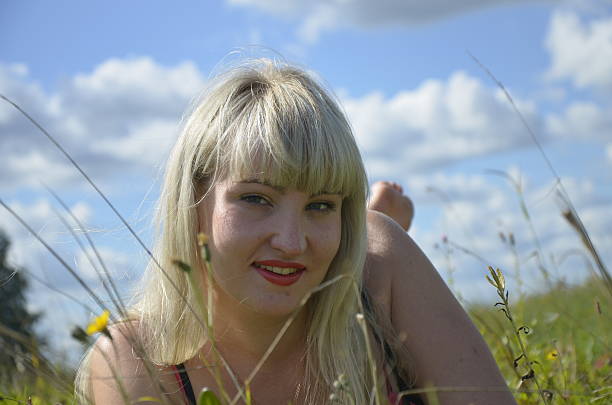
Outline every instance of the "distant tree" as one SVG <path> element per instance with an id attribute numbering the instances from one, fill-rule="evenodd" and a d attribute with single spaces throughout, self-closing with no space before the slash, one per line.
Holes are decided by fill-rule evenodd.
<path id="1" fill-rule="evenodd" d="M 11 266 L 7 261 L 7 257 L 11 242 L 6 234 L 0 229 L 0 376 L 4 379 L 8 376 L 14 375 L 17 369 L 32 361 L 32 351 L 37 352 L 36 348 L 42 341 L 36 335 L 33 328 L 41 314 L 28 312 L 25 294 L 29 284 L 19 269 Z"/>

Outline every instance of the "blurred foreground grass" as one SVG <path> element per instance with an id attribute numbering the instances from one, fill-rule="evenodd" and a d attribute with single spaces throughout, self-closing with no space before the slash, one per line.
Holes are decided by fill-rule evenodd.
<path id="1" fill-rule="evenodd" d="M 489 345 L 503 373 L 519 404 L 538 404 L 544 402 L 528 370 L 533 369 L 548 403 L 559 404 L 612 404 L 612 352 L 610 348 L 610 337 L 612 333 L 610 310 L 611 298 L 598 278 L 590 278 L 580 286 L 569 286 L 559 283 L 546 292 L 513 300 L 510 290 L 510 303 L 515 324 L 522 328 L 520 333 L 531 364 L 526 364 L 514 330 L 502 312 L 491 303 L 470 306 L 468 311 Z M 52 371 L 31 357 L 24 359 L 24 367 L 19 370 L 3 370 L 4 377 L 0 383 L 0 404 L 27 404 L 29 396 L 32 404 L 73 404 L 74 400 L 71 390 L 73 373 L 60 365 Z"/>

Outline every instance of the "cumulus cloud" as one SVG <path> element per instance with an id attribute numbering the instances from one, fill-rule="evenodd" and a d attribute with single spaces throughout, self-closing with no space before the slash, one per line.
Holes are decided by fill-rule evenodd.
<path id="1" fill-rule="evenodd" d="M 62 98 L 67 110 L 77 115 L 87 122 L 95 122 L 111 133 L 106 136 L 121 136 L 117 131 L 131 127 L 124 123 L 128 121 L 131 125 L 154 118 L 175 118 L 183 112 L 185 105 L 203 86 L 204 82 L 200 73 L 193 63 L 185 62 L 173 67 L 163 67 L 149 58 L 126 59 L 110 59 L 101 64 L 91 73 L 78 75 L 72 79 L 68 87 L 62 91 Z M 101 135 L 103 130 L 96 129 Z"/>
<path id="2" fill-rule="evenodd" d="M 60 221 L 52 204 L 46 199 L 41 199 L 28 203 L 17 201 L 5 201 L 9 207 L 28 223 L 31 228 L 48 243 L 56 246 L 61 252 L 66 242 L 72 238 L 69 232 Z M 40 267 L 40 259 L 50 255 L 45 247 L 32 236 L 27 229 L 20 224 L 7 210 L 1 209 L 0 214 L 0 228 L 10 236 L 13 246 L 9 255 L 9 262 L 32 269 Z M 86 223 L 91 218 L 92 210 L 86 202 L 78 202 L 69 207 L 72 214 L 82 223 Z M 75 224 L 68 220 L 75 228 Z"/>
<path id="3" fill-rule="evenodd" d="M 489 185 L 485 176 L 479 175 L 460 173 L 456 173 L 452 175 L 445 174 L 441 172 L 430 174 L 415 174 L 406 179 L 407 183 L 407 188 L 412 198 L 419 200 L 422 203 L 428 204 L 455 201 L 467 201 L 474 202 L 485 198 L 489 190 Z"/>
<path id="4" fill-rule="evenodd" d="M 394 25 L 410 25 L 421 24 L 477 9 L 517 2 L 510 0 L 466 0 L 462 1 L 442 0 L 419 1 L 415 0 L 381 0 L 374 2 L 366 0 L 337 0 L 333 1 L 317 0 L 293 0 L 289 1 L 275 0 L 227 0 L 231 5 L 255 8 L 270 14 L 291 18 L 298 18 L 302 21 L 297 33 L 304 42 L 311 43 L 317 41 L 322 32 L 333 30 L 343 26 L 374 27 Z M 521 0 L 526 2 L 531 0 Z"/>
<path id="5" fill-rule="evenodd" d="M 552 279 L 576 283 L 589 274 L 584 260 L 590 260 L 578 236 L 562 216 L 562 211 L 566 208 L 551 191 L 555 189 L 555 182 L 524 187 L 524 199 L 536 234 L 520 209 L 518 197 L 509 183 L 507 187 L 495 182 L 491 176 L 437 173 L 421 175 L 411 186 L 430 184 L 448 197 L 439 202 L 416 193 L 418 219 L 419 210 L 436 210 L 440 213 L 428 228 L 410 231 L 445 278 L 457 284 L 453 286 L 467 300 L 493 299 L 494 291 L 487 287 L 484 277 L 488 265 L 498 267 L 506 272 L 511 293 L 533 292 L 546 284 L 534 254 L 539 243 L 541 247 L 541 261 L 547 268 Z M 563 178 L 563 182 L 596 246 L 603 255 L 605 261 L 611 260 L 612 239 L 608 231 L 612 226 L 612 215 L 609 209 L 612 200 L 601 192 L 589 179 L 573 178 Z M 514 241 L 514 247 L 510 245 L 510 233 Z"/>
<path id="6" fill-rule="evenodd" d="M 22 65 L 1 66 L 0 77 L 15 98 L 47 127 L 94 179 L 109 179 L 116 175 L 143 172 L 150 176 L 153 167 L 162 161 L 175 139 L 181 114 L 204 82 L 200 73 L 194 65 L 188 62 L 172 67 L 164 67 L 147 58 L 125 60 L 113 59 L 105 62 L 89 73 L 77 75 L 55 93 L 47 94 L 27 75 L 27 69 Z M 499 91 L 485 86 L 477 79 L 458 71 L 446 80 L 426 80 L 417 89 L 400 91 L 390 98 L 375 92 L 360 98 L 345 97 L 343 101 L 372 175 L 378 177 L 406 170 L 422 169 L 521 146 L 528 142 L 525 131 Z M 0 149 L 6 158 L 0 181 L 5 189 L 18 189 L 24 186 L 37 186 L 41 180 L 52 186 L 69 184 L 79 178 L 77 173 L 56 150 L 28 123 L 4 104 L 0 109 Z M 516 100 L 533 125 L 539 125 L 535 106 L 531 102 Z"/>
<path id="7" fill-rule="evenodd" d="M 72 174 L 61 160 L 57 159 L 57 155 L 44 153 L 45 147 L 49 146 L 48 142 L 39 135 L 33 125 L 29 122 L 14 108 L 3 100 L 0 103 L 0 154 L 5 158 L 0 173 L 0 184 L 4 190 L 19 187 L 23 185 L 38 185 L 40 179 L 48 179 L 52 182 L 59 182 L 69 178 Z M 30 79 L 27 66 L 20 64 L 0 64 L 0 88 L 3 94 L 28 110 L 31 115 L 38 118 L 53 131 L 58 127 L 66 126 L 66 122 L 62 122 L 58 109 L 58 99 L 52 95 L 45 93 L 41 87 Z"/>
<path id="8" fill-rule="evenodd" d="M 99 280 L 99 274 L 105 275 L 104 267 L 115 282 L 124 277 L 125 279 L 126 274 L 132 270 L 134 263 L 130 259 L 129 255 L 111 248 L 97 245 L 96 249 L 105 267 L 100 264 L 96 254 L 92 248 L 88 246 L 85 250 L 79 251 L 75 259 L 76 263 L 76 267 L 81 275 L 88 280 Z"/>
<path id="9" fill-rule="evenodd" d="M 177 135 L 177 127 L 182 114 L 192 99 L 204 87 L 204 78 L 192 62 L 185 62 L 172 67 L 161 66 L 149 58 L 109 59 L 90 72 L 80 74 L 69 80 L 55 92 L 47 93 L 28 75 L 27 67 L 20 65 L 0 65 L 0 86 L 4 94 L 15 101 L 43 125 L 85 169 L 93 178 L 103 178 L 127 172 L 150 171 L 153 166 L 161 162 Z M 64 185 L 75 181 L 79 176 L 66 160 L 36 128 L 7 103 L 0 104 L 0 153 L 6 157 L 0 176 L 0 183 L 4 189 L 17 189 L 23 186 L 35 186 L 41 180 L 52 186 Z"/>
<path id="10" fill-rule="evenodd" d="M 416 89 L 401 91 L 389 98 L 375 92 L 359 98 L 346 97 L 342 100 L 350 120 L 354 127 L 357 140 L 362 149 L 371 177 L 392 177 L 396 173 L 426 169 L 478 156 L 507 150 L 528 144 L 530 140 L 520 121 L 500 91 L 486 87 L 479 80 L 461 72 L 456 72 L 447 81 L 427 80 Z M 514 100 L 536 130 L 540 129 L 540 121 L 534 104 L 528 101 Z"/>
<path id="11" fill-rule="evenodd" d="M 66 163 L 55 157 L 51 157 L 44 154 L 39 150 L 30 150 L 20 154 L 14 154 L 7 156 L 4 162 L 6 168 L 0 178 L 0 184 L 7 188 L 30 187 L 37 188 L 44 182 L 45 184 L 62 185 L 69 181 L 77 179 L 77 172 Z"/>
<path id="12" fill-rule="evenodd" d="M 130 131 L 124 136 L 114 139 L 110 138 L 101 140 L 94 142 L 91 146 L 92 151 L 98 152 L 102 155 L 110 155 L 126 161 L 135 161 L 147 165 L 154 166 L 163 161 L 174 142 L 175 137 L 168 135 L 177 133 L 177 123 L 170 120 L 159 120 L 153 119 L 149 122 L 144 122 L 139 126 Z M 147 154 L 142 152 L 147 150 Z"/>
<path id="13" fill-rule="evenodd" d="M 590 101 L 576 101 L 571 103 L 560 113 L 549 115 L 546 119 L 546 126 L 548 131 L 553 135 L 571 138 L 581 139 L 608 140 L 612 131 L 612 109 L 603 106 Z"/>
<path id="14" fill-rule="evenodd" d="M 598 18 L 588 22 L 582 21 L 577 14 L 567 11 L 558 11 L 553 14 L 545 44 L 551 55 L 551 65 L 546 75 L 551 79 L 568 79 L 578 88 L 592 88 L 604 92 L 612 89 L 612 17 L 606 17 Z"/>

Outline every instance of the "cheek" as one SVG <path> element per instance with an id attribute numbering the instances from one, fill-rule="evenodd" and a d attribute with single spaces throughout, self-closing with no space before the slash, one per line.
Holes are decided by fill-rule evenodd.
<path id="1" fill-rule="evenodd" d="M 244 256 L 248 256 L 250 251 L 257 243 L 257 237 L 256 226 L 248 221 L 246 217 L 230 209 L 222 212 L 219 212 L 214 216 L 211 229 L 212 235 L 212 243 L 217 254 L 226 260 L 237 259 L 247 260 Z"/>
<path id="2" fill-rule="evenodd" d="M 225 216 L 215 216 L 210 227 L 211 235 L 210 244 L 211 262 L 214 276 L 217 281 L 223 285 L 225 280 L 233 277 L 232 269 L 238 268 L 239 263 L 238 259 L 242 257 L 238 249 L 239 244 L 236 240 L 236 233 L 230 220 Z"/>
<path id="3" fill-rule="evenodd" d="M 222 213 L 214 216 L 211 229 L 213 242 L 216 248 L 216 249 L 223 250 L 235 243 L 237 233 L 236 225 L 228 213 Z"/>
<path id="4" fill-rule="evenodd" d="M 338 251 L 340 245 L 341 237 L 341 224 L 340 220 L 333 222 L 320 231 L 320 235 L 317 242 L 321 253 L 325 258 L 325 260 L 331 262 L 336 255 Z"/>

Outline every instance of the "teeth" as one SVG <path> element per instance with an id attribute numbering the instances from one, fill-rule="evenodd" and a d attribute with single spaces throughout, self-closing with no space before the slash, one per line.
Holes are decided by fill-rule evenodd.
<path id="1" fill-rule="evenodd" d="M 259 264 L 257 266 L 280 275 L 287 275 L 292 274 L 298 271 L 298 269 L 294 268 L 286 268 L 280 267 L 270 266 Z"/>

